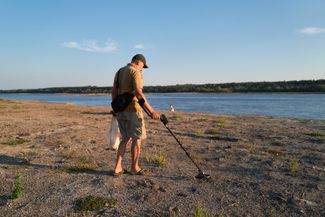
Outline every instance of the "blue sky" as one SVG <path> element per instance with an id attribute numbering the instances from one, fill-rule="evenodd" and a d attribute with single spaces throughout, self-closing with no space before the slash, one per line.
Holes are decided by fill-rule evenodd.
<path id="1" fill-rule="evenodd" d="M 11 0 L 0 0 L 0 89 L 32 88 L 91 85 L 102 86 L 111 86 L 114 74 L 121 67 L 128 63 L 135 53 L 144 53 L 150 68 L 143 71 L 144 85 L 159 85 L 216 83 L 256 81 L 273 81 L 315 79 L 325 79 L 325 0 L 204 0 L 200 1 L 188 0 L 143 1 L 83 0 L 29 1 Z"/>

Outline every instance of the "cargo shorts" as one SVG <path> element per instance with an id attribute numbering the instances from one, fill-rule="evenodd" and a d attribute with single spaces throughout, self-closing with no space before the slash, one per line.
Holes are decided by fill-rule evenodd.
<path id="1" fill-rule="evenodd" d="M 146 132 L 143 114 L 141 110 L 137 112 L 121 112 L 117 113 L 117 118 L 120 131 L 122 138 L 146 139 Z"/>

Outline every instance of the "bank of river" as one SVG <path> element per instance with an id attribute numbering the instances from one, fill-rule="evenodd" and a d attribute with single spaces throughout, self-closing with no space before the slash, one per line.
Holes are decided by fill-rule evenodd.
<path id="1" fill-rule="evenodd" d="M 204 172 L 211 175 L 211 179 L 207 181 L 195 179 L 198 171 L 163 125 L 146 117 L 147 138 L 141 147 L 140 165 L 148 171 L 147 175 L 141 176 L 126 174 L 116 177 L 112 176 L 116 153 L 106 142 L 106 133 L 112 119 L 107 106 L 77 106 L 66 103 L 60 104 L 32 101 L 0 100 L 0 216 L 128 216 L 194 216 L 198 206 L 212 216 L 324 216 L 325 198 L 324 172 L 325 168 L 325 121 L 278 118 L 250 115 L 227 115 L 187 112 L 165 113 L 169 120 L 168 125 Z M 77 202 L 90 196 L 103 197 L 114 202 L 111 207 L 103 207 L 84 213 L 79 212 Z M 22 178 L 22 194 L 19 199 L 13 200 L 11 196 L 17 182 L 19 174 Z M 128 147 L 123 167 L 130 171 L 130 147 Z"/>

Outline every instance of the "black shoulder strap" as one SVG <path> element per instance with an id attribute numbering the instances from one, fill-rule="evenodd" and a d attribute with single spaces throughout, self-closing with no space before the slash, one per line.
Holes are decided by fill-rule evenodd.
<path id="1" fill-rule="evenodd" d="M 116 80 L 116 87 L 118 90 L 119 84 L 118 79 L 119 81 L 119 76 L 121 69 L 119 69 L 119 72 L 118 70 L 116 77 L 117 75 Z"/>

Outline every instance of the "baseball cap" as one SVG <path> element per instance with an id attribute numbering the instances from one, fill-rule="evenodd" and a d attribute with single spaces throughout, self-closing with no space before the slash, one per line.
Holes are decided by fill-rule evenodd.
<path id="1" fill-rule="evenodd" d="M 140 54 L 136 54 L 134 57 L 133 55 L 132 62 L 137 61 L 142 61 L 144 64 L 144 68 L 149 68 L 146 63 L 146 59 L 145 59 L 144 55 Z"/>

